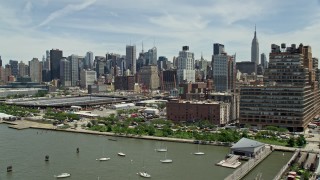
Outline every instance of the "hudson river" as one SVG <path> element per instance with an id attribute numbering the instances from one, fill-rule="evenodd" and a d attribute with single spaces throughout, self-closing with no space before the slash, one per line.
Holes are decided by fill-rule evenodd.
<path id="1" fill-rule="evenodd" d="M 194 144 L 164 142 L 126 138 L 93 135 L 70 133 L 56 131 L 34 130 L 36 129 L 18 130 L 11 129 L 4 125 L 0 125 L 0 180 L 6 179 L 11 180 L 38 180 L 55 179 L 53 176 L 66 172 L 71 174 L 71 177 L 66 179 L 85 180 L 129 180 L 142 179 L 136 173 L 140 171 L 146 171 L 153 177 L 150 179 L 167 180 L 210 180 L 215 179 L 220 180 L 224 178 L 234 170 L 217 166 L 215 164 L 224 158 L 229 151 L 229 147 L 223 147 L 204 145 L 199 145 L 199 150 L 207 154 L 200 156 L 192 155 L 198 150 L 198 146 Z M 270 156 L 248 175 L 245 179 L 254 179 L 257 173 L 262 172 L 262 179 L 272 179 L 280 168 L 289 160 L 292 153 L 287 153 L 283 156 L 283 152 L 273 152 Z M 167 158 L 172 159 L 174 163 L 168 164 L 163 164 L 159 161 L 164 158 L 166 153 L 160 152 L 155 152 L 155 148 L 168 147 Z M 100 162 L 95 160 L 102 157 L 111 157 L 109 161 Z M 6 169 L 8 165 L 12 165 L 14 171 L 7 174 Z M 124 152 L 127 157 L 120 157 L 116 155 L 120 151 Z M 49 155 L 49 162 L 45 162 L 45 155 Z M 79 146 L 80 154 L 75 152 Z M 107 140 L 111 138 L 117 141 Z"/>

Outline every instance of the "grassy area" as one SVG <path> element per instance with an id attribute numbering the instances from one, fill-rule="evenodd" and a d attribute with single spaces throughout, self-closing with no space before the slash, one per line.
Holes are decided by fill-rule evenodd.
<path id="1" fill-rule="evenodd" d="M 268 139 L 254 139 L 256 140 L 263 143 L 269 144 L 282 146 L 286 146 L 287 145 L 287 141 L 283 141 Z"/>

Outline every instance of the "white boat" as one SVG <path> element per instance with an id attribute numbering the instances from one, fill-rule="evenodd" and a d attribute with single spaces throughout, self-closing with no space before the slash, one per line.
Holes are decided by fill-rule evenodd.
<path id="1" fill-rule="evenodd" d="M 146 178 L 150 178 L 152 176 L 146 172 L 140 172 L 136 174 L 140 175 L 142 177 Z"/>
<path id="2" fill-rule="evenodd" d="M 118 151 L 118 156 L 125 157 L 127 155 L 125 153 L 119 152 Z"/>
<path id="3" fill-rule="evenodd" d="M 193 154 L 196 155 L 204 155 L 205 153 L 204 152 L 200 152 L 199 149 L 199 143 L 198 145 L 198 151 Z"/>
<path id="4" fill-rule="evenodd" d="M 174 162 L 170 159 L 167 159 L 167 151 L 165 154 L 165 159 L 161 160 L 160 161 L 160 162 L 165 163 L 170 163 Z"/>
<path id="5" fill-rule="evenodd" d="M 71 174 L 67 173 L 63 173 L 59 175 L 55 175 L 54 177 L 59 178 L 66 178 L 71 176 Z"/>
<path id="6" fill-rule="evenodd" d="M 155 150 L 158 152 L 167 152 L 167 148 L 160 148 Z"/>
<path id="7" fill-rule="evenodd" d="M 108 157 L 102 157 L 104 158 L 95 159 L 98 161 L 107 161 L 111 159 Z"/>
<path id="8" fill-rule="evenodd" d="M 155 151 L 160 152 L 167 152 L 167 147 L 165 147 L 165 148 L 160 146 L 160 148 L 155 149 Z M 163 145 L 163 144 L 164 143 L 160 144 Z"/>
<path id="9" fill-rule="evenodd" d="M 170 163 L 174 162 L 170 159 L 165 159 L 163 160 L 159 160 L 163 163 Z"/>

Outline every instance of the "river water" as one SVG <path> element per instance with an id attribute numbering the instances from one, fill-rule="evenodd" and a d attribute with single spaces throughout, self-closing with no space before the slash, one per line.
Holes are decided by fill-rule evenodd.
<path id="1" fill-rule="evenodd" d="M 10 129 L 5 125 L 0 125 L 0 180 L 6 179 L 11 180 L 38 180 L 55 179 L 53 176 L 65 172 L 72 174 L 68 179 L 85 180 L 130 180 L 143 179 L 135 173 L 146 170 L 151 175 L 152 179 L 167 180 L 192 180 L 199 179 L 203 180 L 222 179 L 231 173 L 234 170 L 214 165 L 218 162 L 223 159 L 229 151 L 229 148 L 216 146 L 200 145 L 200 151 L 207 153 L 202 156 L 196 156 L 191 153 L 198 151 L 198 145 L 191 144 L 167 142 L 163 143 L 156 141 L 114 137 L 117 141 L 110 141 L 108 136 L 103 136 L 53 131 L 37 130 L 33 129 L 19 130 Z M 263 179 L 270 179 L 275 176 L 277 172 L 290 158 L 290 152 L 285 156 L 281 156 L 282 160 L 278 162 L 280 152 L 274 152 L 258 168 L 258 172 L 262 171 Z M 173 164 L 163 164 L 159 161 L 165 157 L 165 153 L 155 152 L 154 148 L 158 148 L 162 146 L 168 147 L 167 157 L 173 160 Z M 101 157 L 109 157 L 112 159 L 103 162 L 95 161 Z M 13 165 L 13 172 L 7 173 L 5 168 L 9 165 Z M 120 157 L 116 155 L 120 151 L 126 153 L 126 157 Z M 257 172 L 253 171 L 254 173 L 246 178 L 252 179 Z M 49 162 L 44 161 L 46 155 L 49 155 Z M 270 163 L 275 170 L 269 171 Z M 75 153 L 78 146 L 81 153 Z"/>

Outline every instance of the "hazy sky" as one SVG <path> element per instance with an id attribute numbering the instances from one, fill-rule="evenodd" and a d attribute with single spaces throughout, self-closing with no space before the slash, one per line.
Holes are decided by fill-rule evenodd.
<path id="1" fill-rule="evenodd" d="M 105 55 L 108 51 L 125 55 L 125 46 L 131 43 L 137 45 L 137 56 L 141 49 L 141 45 L 143 40 L 145 50 L 152 48 L 154 43 L 158 50 L 158 56 L 166 56 L 171 60 L 173 56 L 177 56 L 183 45 L 188 45 L 198 60 L 203 52 L 204 58 L 211 60 L 213 42 L 225 44 L 225 49 L 228 54 L 237 54 L 237 61 L 250 60 L 251 42 L 253 37 L 255 23 L 257 27 L 257 33 L 261 52 L 268 54 L 272 43 L 303 44 L 312 46 L 313 56 L 319 57 L 320 45 L 320 0 L 226 0 L 111 0 L 32 0 L 0 0 L 0 54 L 5 64 L 11 59 L 28 61 L 35 57 L 41 59 L 45 52 L 53 48 L 62 49 L 64 57 L 73 54 L 83 55 L 88 51 L 92 51 L 96 55 Z"/>

